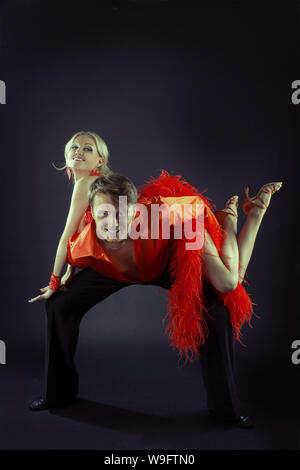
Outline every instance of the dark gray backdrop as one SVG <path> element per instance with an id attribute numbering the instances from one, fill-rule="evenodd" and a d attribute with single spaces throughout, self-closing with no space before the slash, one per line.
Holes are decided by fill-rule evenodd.
<path id="1" fill-rule="evenodd" d="M 291 342 L 300 338 L 297 277 L 298 237 L 296 230 L 299 209 L 298 198 L 297 107 L 291 103 L 291 82 L 299 78 L 299 27 L 296 2 L 274 4 L 266 2 L 248 4 L 237 2 L 106 2 L 18 1 L 2 2 L 0 77 L 7 85 L 7 104 L 0 107 L 1 133 L 2 250 L 0 338 L 7 343 L 7 364 L 0 366 L 1 390 L 0 411 L 4 424 L 0 447 L 4 449 L 78 448 L 87 449 L 120 449 L 147 448 L 188 449 L 299 448 L 297 397 L 300 367 L 291 363 Z M 62 164 L 64 144 L 74 132 L 90 129 L 100 134 L 109 146 L 111 169 L 130 176 L 137 186 L 151 175 L 157 176 L 161 168 L 183 176 L 221 207 L 231 195 L 238 194 L 242 203 L 244 186 L 248 185 L 253 196 L 265 182 L 283 181 L 283 187 L 273 198 L 260 230 L 248 272 L 249 287 L 259 319 L 253 319 L 253 329 L 243 328 L 245 348 L 237 345 L 238 382 L 247 411 L 252 411 L 259 424 L 248 439 L 237 431 L 215 429 L 206 418 L 204 393 L 198 363 L 178 370 L 176 353 L 169 348 L 161 323 L 165 310 L 164 298 L 155 287 L 133 286 L 121 291 L 94 308 L 84 317 L 76 360 L 80 372 L 82 401 L 74 411 L 34 416 L 27 409 L 27 403 L 40 392 L 43 363 L 45 320 L 43 303 L 26 303 L 47 283 L 53 267 L 56 247 L 66 219 L 72 188 L 65 175 L 55 170 L 50 163 Z M 240 210 L 240 227 L 245 217 Z"/>

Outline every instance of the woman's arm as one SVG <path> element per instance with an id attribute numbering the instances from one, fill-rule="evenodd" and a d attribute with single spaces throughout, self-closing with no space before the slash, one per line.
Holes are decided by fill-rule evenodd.
<path id="1" fill-rule="evenodd" d="M 72 195 L 70 207 L 64 230 L 59 240 L 53 270 L 54 276 L 60 276 L 67 261 L 67 246 L 69 238 L 77 231 L 83 216 L 88 206 L 88 191 L 92 181 L 90 178 L 82 178 L 75 183 Z M 30 300 L 30 302 L 43 298 L 49 298 L 51 289 L 48 289 L 45 293 Z"/>
<path id="2" fill-rule="evenodd" d="M 60 276 L 67 260 L 67 246 L 69 238 L 75 233 L 76 233 L 85 212 L 88 206 L 88 192 L 91 182 L 89 178 L 82 178 L 75 183 L 72 195 L 70 207 L 64 230 L 60 238 L 57 250 L 53 271 L 55 276 Z"/>
<path id="3" fill-rule="evenodd" d="M 86 224 L 85 219 L 84 221 L 84 217 L 83 216 L 82 220 L 81 220 L 79 225 L 77 229 L 77 233 L 80 233 L 84 228 Z"/>

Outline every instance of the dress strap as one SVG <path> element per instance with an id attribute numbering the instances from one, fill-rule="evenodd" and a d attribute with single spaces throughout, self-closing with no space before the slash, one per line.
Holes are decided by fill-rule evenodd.
<path id="1" fill-rule="evenodd" d="M 104 175 L 96 170 L 98 169 L 94 169 L 90 174 L 90 176 L 102 176 Z"/>
<path id="2" fill-rule="evenodd" d="M 91 214 L 91 209 L 90 205 L 89 205 L 84 215 L 84 219 L 86 224 L 90 223 L 93 219 L 92 212 Z"/>

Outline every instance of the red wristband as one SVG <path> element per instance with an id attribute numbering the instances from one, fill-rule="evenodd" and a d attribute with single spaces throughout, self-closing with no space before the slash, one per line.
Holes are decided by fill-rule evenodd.
<path id="1" fill-rule="evenodd" d="M 58 290 L 60 286 L 61 278 L 63 276 L 55 276 L 54 273 L 52 273 L 49 284 L 49 288 L 52 290 L 56 291 Z"/>

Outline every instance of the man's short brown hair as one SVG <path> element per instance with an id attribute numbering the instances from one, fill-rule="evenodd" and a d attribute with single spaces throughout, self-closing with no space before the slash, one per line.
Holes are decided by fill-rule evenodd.
<path id="1" fill-rule="evenodd" d="M 94 198 L 97 193 L 107 194 L 111 197 L 115 204 L 118 204 L 119 200 L 119 196 L 127 196 L 127 204 L 133 204 L 137 202 L 138 195 L 137 190 L 135 186 L 131 180 L 127 177 L 121 174 L 117 173 L 111 173 L 108 175 L 104 175 L 96 179 L 92 184 L 89 189 L 89 193 L 88 198 L 90 206 L 93 207 Z"/>

